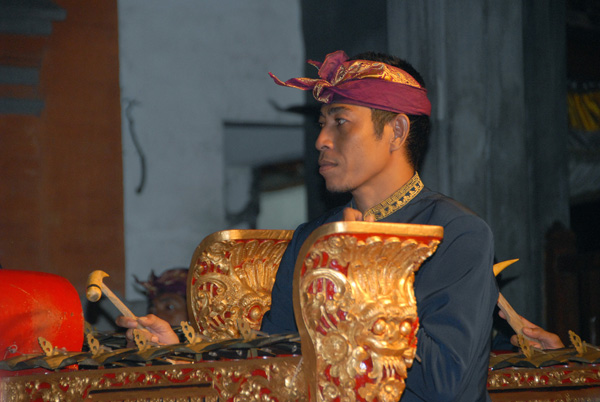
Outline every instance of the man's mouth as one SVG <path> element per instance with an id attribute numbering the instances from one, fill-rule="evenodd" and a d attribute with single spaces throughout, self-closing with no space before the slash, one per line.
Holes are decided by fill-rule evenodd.
<path id="1" fill-rule="evenodd" d="M 330 170 L 336 166 L 336 164 L 335 163 L 330 161 L 322 160 L 323 161 L 319 161 L 319 173 L 322 174 Z"/>

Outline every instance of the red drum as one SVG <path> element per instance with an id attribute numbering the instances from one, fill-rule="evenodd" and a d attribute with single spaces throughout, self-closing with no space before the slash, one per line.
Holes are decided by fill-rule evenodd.
<path id="1" fill-rule="evenodd" d="M 43 337 L 55 347 L 69 351 L 81 351 L 83 343 L 84 329 L 84 322 L 82 306 L 77 292 L 68 280 L 58 275 L 40 272 L 0 269 L 0 361 L 22 354 L 39 354 L 43 352 L 39 344 L 38 337 Z"/>

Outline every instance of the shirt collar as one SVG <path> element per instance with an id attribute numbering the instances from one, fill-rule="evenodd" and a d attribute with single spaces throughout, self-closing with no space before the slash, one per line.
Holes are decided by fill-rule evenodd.
<path id="1" fill-rule="evenodd" d="M 417 172 L 416 171 L 411 179 L 389 197 L 380 203 L 369 209 L 363 214 L 364 216 L 373 215 L 376 221 L 381 220 L 399 210 L 411 201 L 415 197 L 417 196 L 424 186 Z"/>

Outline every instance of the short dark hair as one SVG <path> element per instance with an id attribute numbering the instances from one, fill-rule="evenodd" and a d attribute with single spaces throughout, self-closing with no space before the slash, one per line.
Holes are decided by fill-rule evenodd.
<path id="1" fill-rule="evenodd" d="M 421 167 L 428 145 L 430 129 L 430 121 L 429 116 L 406 114 L 410 122 L 410 130 L 406 143 L 407 157 L 411 165 L 417 170 Z M 350 58 L 350 60 L 366 60 L 382 62 L 402 69 L 412 76 L 423 88 L 426 88 L 425 82 L 421 75 L 411 64 L 406 61 L 387 54 L 375 52 L 364 52 Z M 395 118 L 398 113 L 386 111 L 378 109 L 372 109 L 372 118 L 377 136 L 380 138 L 383 132 L 384 126 Z"/>

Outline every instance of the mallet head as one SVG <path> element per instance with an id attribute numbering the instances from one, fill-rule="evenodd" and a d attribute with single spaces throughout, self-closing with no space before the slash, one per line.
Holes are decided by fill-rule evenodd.
<path id="1" fill-rule="evenodd" d="M 110 276 L 102 270 L 96 270 L 89 274 L 87 285 L 86 297 L 89 301 L 94 302 L 98 301 L 102 295 L 102 288 L 103 278 Z"/>
<path id="2" fill-rule="evenodd" d="M 520 259 L 511 259 L 513 260 L 508 260 L 494 264 L 493 267 L 494 275 L 497 276 L 501 272 L 507 267 L 518 261 Z"/>

